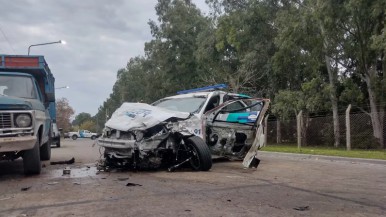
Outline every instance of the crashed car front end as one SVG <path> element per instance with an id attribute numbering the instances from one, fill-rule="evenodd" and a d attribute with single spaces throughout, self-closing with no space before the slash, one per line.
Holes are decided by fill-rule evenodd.
<path id="1" fill-rule="evenodd" d="M 107 122 L 102 136 L 97 142 L 99 146 L 104 148 L 104 161 L 102 165 L 105 167 L 120 167 L 136 169 L 156 169 L 163 166 L 172 167 L 183 163 L 197 161 L 199 164 L 201 159 L 194 159 L 200 157 L 195 153 L 194 148 L 190 148 L 189 143 L 200 140 L 199 136 L 196 138 L 189 127 L 192 121 L 199 121 L 197 117 L 188 113 L 178 113 L 146 104 L 140 103 L 124 103 L 113 115 L 111 119 Z M 202 170 L 208 170 L 211 166 L 211 158 L 206 157 L 203 163 L 206 167 L 199 166 L 193 169 Z"/>

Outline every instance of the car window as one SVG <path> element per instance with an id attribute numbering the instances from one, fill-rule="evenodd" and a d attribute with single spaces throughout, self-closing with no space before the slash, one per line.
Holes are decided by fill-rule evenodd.
<path id="1" fill-rule="evenodd" d="M 36 99 L 37 95 L 35 90 L 33 81 L 30 77 L 18 76 L 1 76 L 0 82 L 0 86 L 2 91 L 2 95 L 32 99 Z"/>
<path id="2" fill-rule="evenodd" d="M 205 102 L 206 101 L 206 97 L 188 97 L 186 98 L 175 98 L 165 99 L 155 103 L 155 104 L 152 105 L 159 107 L 169 109 L 175 111 L 186 112 L 193 113 L 197 113 L 201 108 Z"/>
<path id="3" fill-rule="evenodd" d="M 217 107 L 220 103 L 220 96 L 217 95 L 217 96 L 210 97 L 212 98 L 209 100 L 207 105 L 204 111 L 204 113 L 208 111 Z"/>
<path id="4" fill-rule="evenodd" d="M 230 112 L 235 111 L 239 112 L 243 112 L 246 110 L 242 110 L 245 106 L 241 102 L 237 101 L 235 102 L 230 104 L 224 107 L 223 107 L 221 111 L 224 112 Z"/>

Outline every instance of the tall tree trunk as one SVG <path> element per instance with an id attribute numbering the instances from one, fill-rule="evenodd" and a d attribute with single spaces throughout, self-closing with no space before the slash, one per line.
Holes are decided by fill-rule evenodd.
<path id="1" fill-rule="evenodd" d="M 373 81 L 374 81 L 376 75 L 374 74 L 376 73 L 375 69 L 369 69 L 365 74 L 364 79 L 366 83 L 369 96 L 370 110 L 370 114 L 373 130 L 373 136 L 375 137 L 382 148 L 386 148 L 384 142 L 383 132 L 384 124 L 383 120 L 384 120 L 385 111 L 383 105 L 379 105 L 379 108 L 377 105 L 378 100 L 374 90 L 374 85 Z"/>
<path id="2" fill-rule="evenodd" d="M 280 119 L 277 119 L 277 135 L 276 139 L 278 144 L 280 144 L 282 142 L 281 135 L 281 123 Z"/>
<path id="3" fill-rule="evenodd" d="M 338 106 L 338 102 L 336 88 L 336 79 L 337 81 L 336 74 L 336 70 L 332 70 L 331 63 L 332 63 L 331 59 L 328 55 L 328 40 L 324 30 L 323 24 L 320 24 L 320 28 L 323 39 L 323 44 L 325 52 L 325 62 L 328 73 L 330 89 L 330 93 L 329 94 L 332 107 L 333 117 L 334 140 L 334 147 L 338 147 L 340 144 L 340 128 L 339 123 Z"/>
<path id="4" fill-rule="evenodd" d="M 340 128 L 339 124 L 338 105 L 338 100 L 336 94 L 336 75 L 335 71 L 331 68 L 331 58 L 326 55 L 325 57 L 327 70 L 328 71 L 330 90 L 330 98 L 332 106 L 333 116 L 334 139 L 334 147 L 338 147 L 340 144 Z"/>

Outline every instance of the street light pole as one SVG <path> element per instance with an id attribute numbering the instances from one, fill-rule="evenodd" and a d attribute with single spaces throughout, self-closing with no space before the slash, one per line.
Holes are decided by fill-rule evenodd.
<path id="1" fill-rule="evenodd" d="M 66 42 L 62 40 L 58 40 L 60 41 L 45 43 L 30 45 L 28 48 L 28 55 L 30 55 L 30 48 L 36 46 L 48 45 L 53 44 L 59 43 L 62 44 L 66 44 Z"/>
<path id="2" fill-rule="evenodd" d="M 64 88 L 68 89 L 70 87 L 68 86 L 61 86 L 63 87 L 58 87 L 54 89 L 64 89 Z"/>

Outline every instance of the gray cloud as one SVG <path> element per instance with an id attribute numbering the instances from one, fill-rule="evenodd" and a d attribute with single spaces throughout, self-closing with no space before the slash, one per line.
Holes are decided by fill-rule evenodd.
<path id="1" fill-rule="evenodd" d="M 156 20 L 154 7 L 157 0 L 116 0 L 112 1 L 96 0 L 39 0 L 11 1 L 3 0 L 0 4 L 0 28 L 5 34 L 8 40 L 0 32 L 0 54 L 27 54 L 28 45 L 61 40 L 67 41 L 66 45 L 56 44 L 54 45 L 31 47 L 31 55 L 44 55 L 56 79 L 56 87 L 67 86 L 71 88 L 57 90 L 56 97 L 66 97 L 77 113 L 86 112 L 95 115 L 98 108 L 109 95 L 116 80 L 116 73 L 118 69 L 125 67 L 130 58 L 143 54 L 144 42 L 151 40 L 150 30 L 147 23 L 150 19 Z M 207 9 L 203 0 L 196 0 L 195 3 L 201 8 Z"/>

